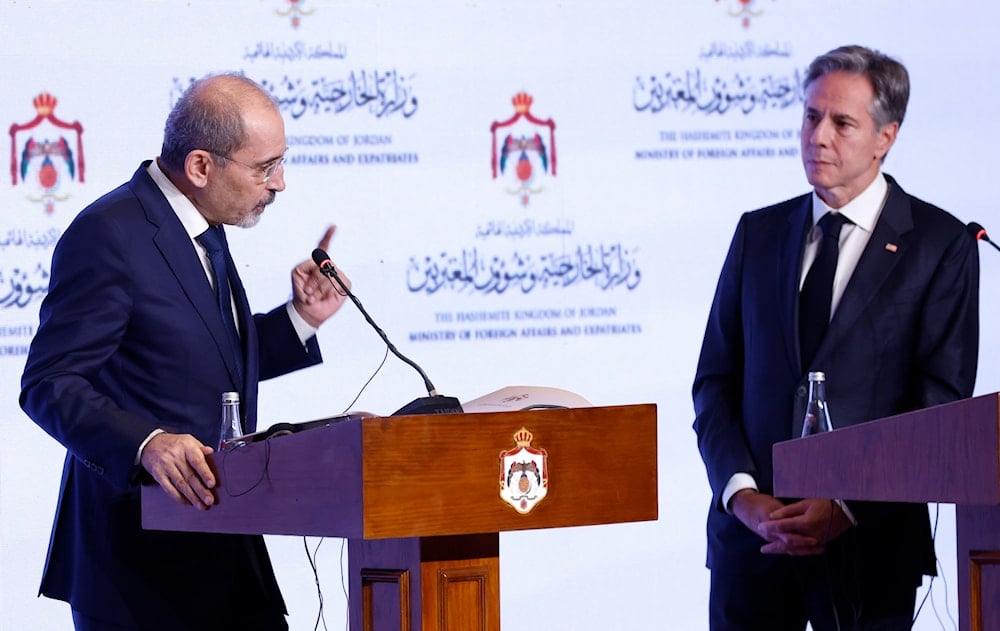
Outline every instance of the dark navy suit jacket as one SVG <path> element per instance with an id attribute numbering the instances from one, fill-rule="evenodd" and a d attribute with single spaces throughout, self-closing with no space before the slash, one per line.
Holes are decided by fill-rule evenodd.
<path id="1" fill-rule="evenodd" d="M 252 315 L 241 283 L 232 286 L 244 340 L 245 383 L 239 383 L 235 360 L 211 286 L 188 234 L 147 172 L 145 162 L 128 182 L 89 205 L 68 227 L 54 251 L 49 291 L 40 309 L 40 327 L 32 343 L 22 381 L 21 406 L 34 421 L 67 448 L 58 505 L 40 593 L 66 601 L 85 615 L 146 629 L 210 628 L 225 620 L 225 602 L 255 604 L 285 611 L 261 537 L 142 531 L 140 524 L 139 482 L 144 473 L 134 464 L 140 443 L 155 429 L 191 434 L 210 447 L 218 443 L 220 428 L 220 394 L 239 390 L 248 432 L 256 427 L 257 381 L 321 362 L 315 337 L 302 346 L 283 306 L 265 315 Z"/>
<path id="2" fill-rule="evenodd" d="M 798 291 L 806 235 L 811 226 L 811 194 L 743 215 L 738 225 L 718 283 L 707 326 L 693 389 L 696 417 L 694 426 L 714 497 L 708 516 L 708 566 L 725 571 L 754 572 L 766 570 L 776 559 L 758 552 L 764 541 L 722 509 L 720 497 L 727 482 L 737 471 L 752 474 L 762 492 L 772 493 L 772 444 L 800 435 L 810 369 L 826 372 L 828 397 L 834 428 L 851 425 L 971 396 L 974 388 L 978 348 L 978 250 L 962 224 L 948 213 L 907 194 L 888 176 L 888 197 L 869 242 L 850 279 L 812 366 L 803 366 L 799 358 L 797 325 Z M 849 506 L 856 517 L 862 572 L 877 578 L 911 580 L 919 586 L 922 574 L 934 574 L 935 565 L 927 510 L 924 505 L 850 502 Z M 875 466 L 879 463 L 857 462 L 858 467 Z"/>

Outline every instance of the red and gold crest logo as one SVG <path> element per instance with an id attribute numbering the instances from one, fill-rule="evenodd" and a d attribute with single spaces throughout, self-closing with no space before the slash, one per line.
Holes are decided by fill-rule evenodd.
<path id="1" fill-rule="evenodd" d="M 19 182 L 34 187 L 38 194 L 28 194 L 29 200 L 43 203 L 46 213 L 54 213 L 55 203 L 69 199 L 68 193 L 62 192 L 65 186 L 77 178 L 81 184 L 84 180 L 84 164 L 82 138 L 83 126 L 77 121 L 66 123 L 54 114 L 58 100 L 49 93 L 41 93 L 32 100 L 36 113 L 35 119 L 23 124 L 12 124 L 10 128 L 11 146 L 11 169 L 12 185 L 17 186 Z M 66 137 L 66 131 L 73 132 L 73 144 Z"/>
<path id="2" fill-rule="evenodd" d="M 531 195 L 539 193 L 543 190 L 542 181 L 546 174 L 556 175 L 555 123 L 551 118 L 543 120 L 534 116 L 530 111 L 533 101 L 532 96 L 522 91 L 511 99 L 516 113 L 505 121 L 495 121 L 491 124 L 492 144 L 491 162 L 493 179 L 502 178 L 506 184 L 505 188 L 508 193 L 519 196 L 523 207 L 528 205 Z M 500 129 L 507 131 L 500 148 L 498 160 L 497 133 Z M 547 138 L 542 136 L 542 128 L 548 128 Z"/>
<path id="3" fill-rule="evenodd" d="M 729 5 L 728 14 L 735 18 L 739 18 L 744 28 L 750 28 L 751 18 L 759 17 L 764 13 L 763 9 L 758 6 L 762 3 L 757 0 L 714 0 L 717 2 L 724 2 Z"/>
<path id="4" fill-rule="evenodd" d="M 315 9 L 311 8 L 307 9 L 304 7 L 306 0 L 283 0 L 287 7 L 286 9 L 276 9 L 275 12 L 281 17 L 289 17 L 292 28 L 296 29 L 300 26 L 302 17 L 307 16 L 313 13 Z"/>
<path id="5" fill-rule="evenodd" d="M 527 514 L 546 496 L 548 487 L 547 452 L 543 449 L 532 447 L 533 434 L 523 427 L 513 435 L 516 447 L 512 450 L 502 451 L 499 456 L 500 462 L 500 497 L 520 513 Z"/>

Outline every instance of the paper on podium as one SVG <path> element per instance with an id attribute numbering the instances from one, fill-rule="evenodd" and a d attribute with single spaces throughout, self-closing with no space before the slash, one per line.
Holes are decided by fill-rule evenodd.
<path id="1" fill-rule="evenodd" d="M 465 413 L 512 411 L 551 408 L 569 408 L 592 407 L 591 403 L 583 397 L 575 393 L 559 388 L 543 386 L 509 386 L 461 404 Z"/>

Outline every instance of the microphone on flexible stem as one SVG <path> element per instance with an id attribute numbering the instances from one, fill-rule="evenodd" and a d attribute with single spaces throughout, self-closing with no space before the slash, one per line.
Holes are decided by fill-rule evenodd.
<path id="1" fill-rule="evenodd" d="M 439 395 L 423 369 L 417 364 L 399 352 L 384 332 L 374 321 L 358 299 L 350 290 L 340 277 L 328 254 L 323 249 L 317 248 L 312 251 L 312 258 L 322 273 L 338 286 L 340 291 L 350 298 L 369 324 L 378 334 L 391 352 L 398 358 L 415 369 L 423 380 L 429 396 L 416 399 L 396 411 L 393 415 L 440 414 L 463 412 L 460 402 L 456 398 Z"/>
<path id="2" fill-rule="evenodd" d="M 976 222 L 971 222 L 967 224 L 967 229 L 972 236 L 978 240 L 988 243 L 1000 252 L 1000 246 L 990 239 L 985 228 L 980 224 Z"/>

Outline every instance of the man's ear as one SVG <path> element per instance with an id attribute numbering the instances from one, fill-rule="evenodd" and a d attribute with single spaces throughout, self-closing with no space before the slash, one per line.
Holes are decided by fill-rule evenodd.
<path id="1" fill-rule="evenodd" d="M 885 125 L 877 131 L 876 159 L 882 160 L 894 143 L 900 126 L 899 122 L 893 122 Z"/>
<path id="2" fill-rule="evenodd" d="M 191 184 L 198 188 L 204 188 L 207 184 L 209 175 L 213 169 L 217 168 L 210 152 L 201 149 L 189 152 L 185 159 L 184 166 L 185 175 Z"/>

